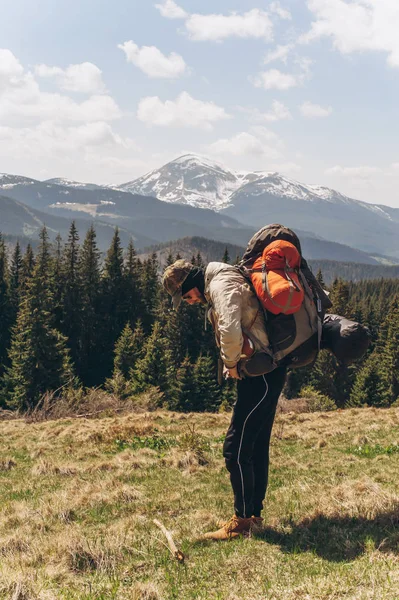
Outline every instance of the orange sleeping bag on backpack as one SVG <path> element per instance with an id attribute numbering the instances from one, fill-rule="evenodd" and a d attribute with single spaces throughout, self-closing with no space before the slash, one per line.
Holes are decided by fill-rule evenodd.
<path id="1" fill-rule="evenodd" d="M 265 247 L 262 254 L 255 262 L 251 271 L 251 280 L 260 301 L 267 310 L 274 314 L 292 314 L 299 311 L 304 299 L 304 290 L 300 282 L 299 272 L 301 257 L 295 246 L 289 242 L 282 240 L 277 240 Z"/>

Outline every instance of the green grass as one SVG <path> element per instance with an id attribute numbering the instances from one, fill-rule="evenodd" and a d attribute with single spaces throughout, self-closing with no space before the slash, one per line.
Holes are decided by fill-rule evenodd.
<path id="1" fill-rule="evenodd" d="M 251 538 L 218 544 L 202 540 L 201 535 L 232 515 L 232 494 L 221 451 L 230 415 L 182 415 L 164 412 L 93 420 L 69 420 L 28 425 L 20 421 L 0 423 L 0 464 L 6 465 L 0 475 L 0 598 L 90 600 L 399 600 L 399 456 L 398 449 L 399 410 L 352 409 L 325 414 L 280 414 L 272 441 L 270 479 L 263 530 Z M 152 519 L 158 519 L 172 532 L 176 543 L 186 556 L 185 564 L 179 564 L 165 546 L 166 541 Z"/>

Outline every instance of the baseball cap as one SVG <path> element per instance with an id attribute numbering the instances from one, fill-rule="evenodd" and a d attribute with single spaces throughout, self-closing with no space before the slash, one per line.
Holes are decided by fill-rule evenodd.
<path id="1" fill-rule="evenodd" d="M 183 259 L 179 259 L 174 263 L 166 268 L 162 279 L 162 283 L 167 292 L 171 295 L 174 309 L 177 310 L 180 305 L 182 298 L 182 291 L 181 289 L 182 285 L 194 267 L 191 263 Z"/>

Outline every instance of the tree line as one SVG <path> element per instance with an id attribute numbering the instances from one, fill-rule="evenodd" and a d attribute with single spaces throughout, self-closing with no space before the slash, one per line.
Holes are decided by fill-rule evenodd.
<path id="1" fill-rule="evenodd" d="M 132 240 L 124 251 L 117 228 L 106 255 L 102 257 L 97 245 L 95 228 L 91 226 L 81 243 L 74 221 L 64 242 L 59 236 L 51 244 L 46 228 L 42 229 L 36 252 L 29 245 L 23 253 L 17 242 L 9 259 L 4 242 L 0 235 L 0 405 L 9 409 L 25 410 L 34 407 L 46 391 L 61 395 L 68 389 L 103 387 L 120 398 L 130 398 L 154 387 L 160 390 L 160 404 L 165 408 L 184 411 L 213 411 L 232 404 L 236 397 L 235 383 L 230 381 L 220 387 L 217 383 L 217 352 L 211 327 L 204 328 L 205 308 L 183 304 L 178 312 L 173 311 L 170 299 L 160 284 L 158 260 L 155 253 L 142 261 L 138 257 Z M 285 392 L 288 397 L 294 397 L 310 387 L 333 400 L 337 406 L 390 405 L 398 398 L 399 334 L 399 282 L 395 280 L 363 281 L 355 284 L 336 278 L 330 289 L 334 312 L 364 323 L 371 329 L 372 344 L 366 357 L 358 364 L 345 368 L 326 352 L 321 352 L 314 366 L 289 372 Z M 205 267 L 199 253 L 190 260 L 196 265 Z M 167 261 L 169 265 L 181 256 L 169 255 Z M 230 262 L 227 248 L 221 260 Z M 317 277 L 324 284 L 321 271 Z"/>

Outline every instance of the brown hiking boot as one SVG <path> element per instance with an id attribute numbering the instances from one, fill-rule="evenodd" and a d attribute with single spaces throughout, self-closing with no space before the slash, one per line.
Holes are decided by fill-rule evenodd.
<path id="1" fill-rule="evenodd" d="M 253 522 L 253 518 L 241 518 L 234 515 L 230 520 L 225 523 L 219 530 L 212 532 L 206 533 L 204 536 L 205 539 L 220 540 L 229 540 L 237 537 L 241 535 L 248 536 Z"/>

